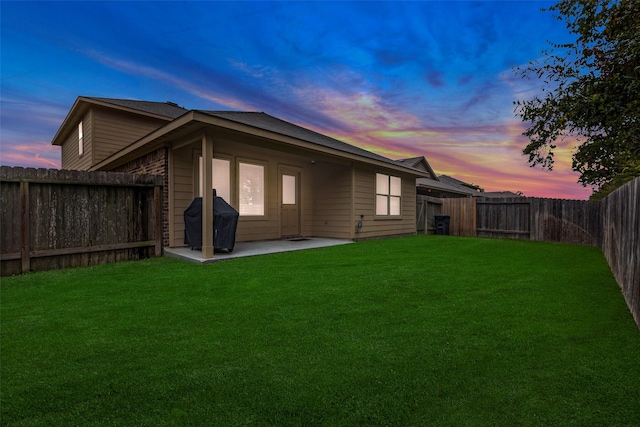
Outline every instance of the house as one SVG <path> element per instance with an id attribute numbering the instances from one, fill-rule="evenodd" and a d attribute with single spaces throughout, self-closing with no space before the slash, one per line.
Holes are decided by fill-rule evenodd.
<path id="1" fill-rule="evenodd" d="M 438 177 L 441 184 L 443 184 L 454 191 L 462 195 L 453 195 L 449 197 L 472 197 L 495 198 L 504 198 L 521 197 L 523 195 L 509 191 L 504 191 L 488 192 L 479 186 L 474 184 L 470 184 L 446 175 L 442 175 Z M 420 182 L 422 179 L 418 179 Z"/>
<path id="2" fill-rule="evenodd" d="M 421 170 L 427 173 L 427 177 L 420 177 L 416 179 L 416 191 L 418 195 L 428 196 L 436 198 L 448 198 L 469 197 L 473 196 L 475 192 L 472 186 L 468 188 L 463 186 L 452 184 L 445 182 L 446 176 L 438 177 L 424 156 L 398 160 L 398 163 L 409 167 Z M 470 185 L 465 183 L 465 185 Z"/>
<path id="3" fill-rule="evenodd" d="M 212 188 L 240 213 L 235 241 L 271 240 L 298 236 L 361 239 L 414 234 L 416 230 L 416 178 L 431 177 L 432 171 L 397 162 L 261 112 L 189 110 L 170 102 L 154 102 L 80 96 L 75 102 L 51 142 L 62 147 L 62 169 L 70 169 L 158 174 L 163 176 L 164 229 L 163 242 L 164 247 L 184 247 L 184 212 L 195 197 L 203 197 L 203 258 L 213 258 L 213 225 Z"/>

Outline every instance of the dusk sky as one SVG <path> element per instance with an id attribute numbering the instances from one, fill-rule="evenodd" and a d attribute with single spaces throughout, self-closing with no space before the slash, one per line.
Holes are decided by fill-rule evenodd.
<path id="1" fill-rule="evenodd" d="M 522 151 L 526 144 L 525 125 L 515 116 L 513 101 L 530 97 L 540 89 L 541 82 L 522 80 L 511 69 L 538 58 L 549 42 L 571 41 L 564 23 L 542 9 L 555 3 L 542 1 L 298 2 L 0 2 L 1 27 L 0 158 L 1 165 L 60 168 L 60 148 L 49 143 L 78 95 L 174 102 L 189 109 L 261 111 L 393 159 L 425 156 L 436 172 L 476 184 L 488 191 L 522 191 L 526 196 L 587 199 L 592 190 L 577 184 L 578 175 L 571 171 L 571 153 L 577 143 L 568 140 L 559 144 L 554 171 L 530 168 Z"/>

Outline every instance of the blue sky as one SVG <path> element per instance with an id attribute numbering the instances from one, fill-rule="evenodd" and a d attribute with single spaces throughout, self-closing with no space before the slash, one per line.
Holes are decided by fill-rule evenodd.
<path id="1" fill-rule="evenodd" d="M 437 172 L 480 185 L 487 190 L 523 191 L 526 195 L 586 199 L 591 191 L 576 183 L 578 176 L 570 170 L 570 154 L 575 142 L 561 143 L 554 172 L 529 167 L 521 151 L 528 141 L 521 135 L 525 127 L 514 114 L 514 100 L 532 96 L 541 84 L 519 79 L 511 69 L 537 58 L 549 40 L 556 42 L 571 40 L 563 23 L 540 9 L 552 5 L 548 2 L 471 1 L 431 2 L 1 2 L 1 164 L 59 168 L 61 150 L 49 143 L 78 95 L 176 102 L 185 108 L 262 111 L 395 159 L 424 155 Z"/>

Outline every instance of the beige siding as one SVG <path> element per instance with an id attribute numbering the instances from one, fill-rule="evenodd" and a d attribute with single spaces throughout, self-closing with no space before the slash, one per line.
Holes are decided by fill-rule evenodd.
<path id="1" fill-rule="evenodd" d="M 93 115 L 90 109 L 82 119 L 83 125 L 84 152 L 82 156 L 79 155 L 79 137 L 77 127 L 78 123 L 75 124 L 76 127 L 62 145 L 61 154 L 61 168 L 71 170 L 87 170 L 92 166 L 93 144 Z"/>
<path id="2" fill-rule="evenodd" d="M 323 162 L 315 165 L 313 172 L 314 199 L 313 208 L 313 235 L 319 237 L 342 238 L 350 238 L 355 225 L 352 221 L 352 175 L 350 166 L 332 164 Z"/>
<path id="3" fill-rule="evenodd" d="M 363 228 L 355 235 L 355 239 L 363 239 L 389 236 L 413 234 L 416 232 L 415 213 L 416 194 L 415 187 L 415 177 L 408 175 L 399 174 L 394 171 L 386 171 L 382 169 L 378 169 L 365 165 L 356 165 L 354 173 L 354 210 L 353 223 L 363 220 Z M 375 176 L 377 172 L 401 177 L 402 183 L 401 218 L 395 218 L 375 217 Z"/>
<path id="4" fill-rule="evenodd" d="M 99 162 L 166 123 L 166 121 L 104 108 L 97 107 L 92 109 L 94 113 L 93 114 L 94 135 L 95 147 L 93 158 L 94 164 Z"/>
<path id="5" fill-rule="evenodd" d="M 397 172 L 386 171 L 363 165 L 353 168 L 351 164 L 334 158 L 309 157 L 298 153 L 283 152 L 269 147 L 267 143 L 256 146 L 241 138 L 231 141 L 218 137 L 214 139 L 214 156 L 231 160 L 231 198 L 228 202 L 238 209 L 237 168 L 238 162 L 256 162 L 265 166 L 265 216 L 260 218 L 240 217 L 236 237 L 236 242 L 280 239 L 280 186 L 279 171 L 283 167 L 299 168 L 301 175 L 301 235 L 308 236 L 362 239 L 415 233 L 415 176 L 401 175 L 403 185 L 402 200 L 402 214 L 400 218 L 375 218 L 375 173 L 379 172 L 399 176 Z M 172 208 L 173 232 L 173 246 L 184 246 L 184 211 L 194 198 L 196 171 L 194 160 L 200 151 L 201 145 L 197 142 L 173 151 L 172 174 L 173 202 Z M 356 225 L 362 214 L 364 226 L 361 232 L 355 233 Z"/>
<path id="6" fill-rule="evenodd" d="M 174 150 L 171 167 L 173 172 L 171 176 L 172 180 L 170 186 L 173 190 L 173 199 L 172 207 L 173 209 L 172 218 L 174 226 L 173 231 L 173 246 L 184 246 L 184 212 L 191 203 L 194 197 L 192 154 L 192 148 L 186 147 L 175 151 Z"/>
<path id="7" fill-rule="evenodd" d="M 237 209 L 238 205 L 237 194 L 237 162 L 254 162 L 265 165 L 265 216 L 260 218 L 239 217 L 236 242 L 280 239 L 279 213 L 280 205 L 279 166 L 292 166 L 301 169 L 302 186 L 301 191 L 301 234 L 307 236 L 313 235 L 313 194 L 311 162 L 305 157 L 241 143 L 224 140 L 214 140 L 214 157 L 220 156 L 231 160 L 231 179 L 232 197 L 228 202 Z M 184 246 L 184 211 L 194 198 L 195 176 L 196 166 L 194 160 L 200 151 L 200 145 L 195 143 L 173 151 L 174 194 L 173 215 L 174 227 L 173 232 L 174 246 Z"/>

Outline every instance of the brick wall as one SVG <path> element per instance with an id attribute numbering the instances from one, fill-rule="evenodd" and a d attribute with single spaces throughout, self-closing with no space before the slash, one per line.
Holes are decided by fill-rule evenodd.
<path id="1" fill-rule="evenodd" d="M 162 244 L 164 248 L 169 246 L 169 208 L 168 204 L 169 198 L 168 190 L 169 192 L 168 178 L 169 174 L 168 155 L 168 148 L 163 147 L 135 160 L 118 167 L 112 171 L 119 172 L 139 174 L 149 174 L 162 176 L 163 187 L 162 196 L 163 213 L 162 218 L 163 227 L 162 234 Z"/>

